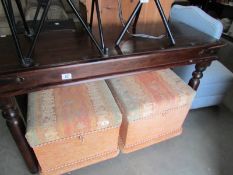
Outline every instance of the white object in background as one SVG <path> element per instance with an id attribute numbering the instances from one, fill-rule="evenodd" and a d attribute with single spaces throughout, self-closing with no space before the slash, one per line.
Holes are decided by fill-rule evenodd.
<path id="1" fill-rule="evenodd" d="M 61 75 L 63 81 L 64 80 L 72 80 L 72 74 L 70 73 L 66 73 Z"/>
<path id="2" fill-rule="evenodd" d="M 140 0 L 141 3 L 148 3 L 150 1 L 148 0 Z"/>

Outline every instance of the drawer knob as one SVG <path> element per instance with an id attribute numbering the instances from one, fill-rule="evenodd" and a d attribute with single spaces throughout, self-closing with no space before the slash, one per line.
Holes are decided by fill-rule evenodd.
<path id="1" fill-rule="evenodd" d="M 21 84 L 25 79 L 22 77 L 9 77 L 5 78 L 0 78 L 0 85 L 4 85 L 14 83 Z"/>

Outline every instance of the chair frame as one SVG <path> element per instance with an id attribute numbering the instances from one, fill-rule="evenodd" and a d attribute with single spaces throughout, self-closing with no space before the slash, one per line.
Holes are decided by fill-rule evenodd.
<path id="1" fill-rule="evenodd" d="M 143 4 L 145 4 L 146 3 L 141 0 L 139 0 L 139 1 L 131 15 L 128 20 L 125 26 L 118 37 L 118 38 L 115 43 L 116 47 L 119 46 L 119 45 L 122 40 L 122 39 L 127 31 L 130 25 L 133 21 L 134 19 L 133 29 L 133 33 L 136 33 L 136 28 L 137 24 Z M 164 25 L 169 38 L 170 42 L 171 45 L 175 45 L 175 40 L 173 36 L 169 26 L 168 21 L 164 13 L 163 7 L 162 6 L 160 2 L 160 0 L 154 0 L 155 3 L 159 12 Z"/>
<path id="2" fill-rule="evenodd" d="M 25 35 L 27 37 L 31 40 L 31 45 L 30 43 L 29 49 L 25 56 L 23 52 L 19 38 L 13 9 L 12 5 L 11 0 L 1 0 L 6 17 L 11 31 L 12 36 L 16 49 L 17 55 L 23 67 L 29 67 L 34 65 L 34 62 L 32 58 L 33 52 L 35 49 L 36 44 L 39 36 L 46 20 L 46 19 L 51 3 L 52 0 L 38 0 L 38 4 L 34 17 L 33 21 L 31 26 L 29 28 L 29 25 L 25 18 L 25 15 L 23 11 L 22 5 L 20 0 L 15 0 L 18 9 L 23 23 Z M 67 0 L 68 3 L 72 9 L 74 13 L 80 22 L 85 31 L 89 36 L 101 55 L 105 57 L 107 49 L 105 48 L 101 18 L 100 13 L 98 0 L 92 0 L 92 6 L 90 26 L 87 24 L 80 14 L 72 1 L 73 0 Z M 100 40 L 100 45 L 92 32 L 92 25 L 93 21 L 94 7 L 96 7 L 96 11 L 97 15 L 99 32 Z M 38 21 L 38 16 L 41 9 L 43 9 L 43 12 L 41 17 Z"/>

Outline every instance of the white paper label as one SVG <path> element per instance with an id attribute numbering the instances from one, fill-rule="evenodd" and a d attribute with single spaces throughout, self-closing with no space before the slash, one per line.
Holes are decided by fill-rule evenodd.
<path id="1" fill-rule="evenodd" d="M 140 0 L 141 3 L 148 3 L 150 1 L 148 0 Z"/>
<path id="2" fill-rule="evenodd" d="M 72 74 L 70 73 L 66 73 L 61 75 L 63 81 L 64 80 L 71 80 L 72 78 Z"/>

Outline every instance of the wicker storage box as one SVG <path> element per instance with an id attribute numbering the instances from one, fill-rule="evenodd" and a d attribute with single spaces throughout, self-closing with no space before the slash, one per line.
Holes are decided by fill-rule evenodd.
<path id="1" fill-rule="evenodd" d="M 109 89 L 104 81 L 98 81 L 100 82 L 89 83 L 81 85 L 54 89 L 36 92 L 29 94 L 28 109 L 28 120 L 26 138 L 33 149 L 39 162 L 41 169 L 41 174 L 60 174 L 114 157 L 119 153 L 118 146 L 119 129 L 121 122 L 121 114 L 113 98 Z"/>
<path id="2" fill-rule="evenodd" d="M 123 115 L 123 120 L 120 132 L 121 142 L 121 148 L 122 152 L 127 153 L 134 151 L 181 134 L 182 130 L 182 125 L 191 105 L 195 92 L 188 86 L 177 76 L 170 69 L 140 74 L 137 75 L 109 80 L 107 82 L 118 104 Z"/>

